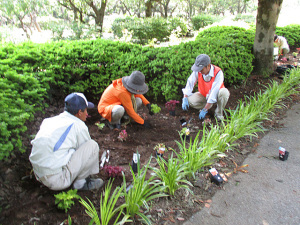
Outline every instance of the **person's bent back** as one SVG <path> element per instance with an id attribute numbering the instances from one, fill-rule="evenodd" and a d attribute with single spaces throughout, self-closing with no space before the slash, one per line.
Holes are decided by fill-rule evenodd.
<path id="1" fill-rule="evenodd" d="M 32 151 L 29 158 L 38 181 L 42 182 L 44 185 L 53 190 L 62 190 L 68 188 L 73 184 L 73 188 L 81 190 L 87 190 L 100 188 L 103 184 L 102 179 L 89 179 L 89 175 L 99 173 L 99 147 L 97 143 L 91 139 L 88 129 L 84 122 L 88 116 L 87 109 L 95 106 L 92 103 L 88 102 L 82 93 L 72 93 L 65 98 L 65 111 L 59 115 L 49 118 L 44 119 L 36 136 L 32 142 Z"/>

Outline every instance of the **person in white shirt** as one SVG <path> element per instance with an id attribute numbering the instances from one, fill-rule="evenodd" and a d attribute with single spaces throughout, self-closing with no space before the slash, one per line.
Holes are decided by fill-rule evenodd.
<path id="1" fill-rule="evenodd" d="M 212 64 L 209 56 L 205 54 L 201 54 L 197 56 L 194 64 L 191 68 L 192 72 L 187 81 L 185 88 L 182 89 L 183 93 L 183 97 L 182 106 L 183 110 L 188 110 L 190 106 L 196 109 L 200 110 L 199 118 L 200 120 L 204 119 L 208 111 L 213 105 L 213 104 L 217 103 L 217 107 L 215 111 L 215 117 L 219 120 L 224 120 L 223 112 L 226 105 L 228 101 L 230 94 L 228 90 L 224 85 L 224 74 L 220 68 Z M 194 86 L 198 81 L 198 92 L 192 93 Z"/>
<path id="2" fill-rule="evenodd" d="M 279 36 L 275 34 L 274 37 L 274 41 L 275 47 L 276 45 L 279 49 L 279 51 L 280 57 L 279 55 L 279 60 L 284 58 L 285 56 L 286 58 L 286 54 L 289 53 L 290 49 L 287 41 L 285 37 L 281 36 Z"/>
<path id="3" fill-rule="evenodd" d="M 54 117 L 44 119 L 36 136 L 31 142 L 32 146 L 32 151 L 29 157 L 36 179 L 52 190 L 62 190 L 68 188 L 73 184 L 73 189 L 84 190 L 98 189 L 104 185 L 103 179 L 91 179 L 90 175 L 99 173 L 99 147 L 97 143 L 91 139 L 88 129 L 85 122 L 88 115 L 87 108 L 93 108 L 94 104 L 87 101 L 86 97 L 81 93 L 71 93 L 65 99 L 65 105 L 64 112 Z"/>

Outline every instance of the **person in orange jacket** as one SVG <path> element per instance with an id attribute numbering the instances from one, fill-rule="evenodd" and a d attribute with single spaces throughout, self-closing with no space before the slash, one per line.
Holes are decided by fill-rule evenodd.
<path id="1" fill-rule="evenodd" d="M 130 117 L 137 123 L 142 125 L 147 128 L 151 128 L 151 125 L 137 114 L 137 109 L 143 105 L 147 106 L 150 115 L 154 115 L 151 109 L 151 103 L 142 95 L 148 92 L 148 87 L 145 82 L 145 78 L 144 74 L 139 71 L 133 71 L 130 76 L 126 76 L 112 81 L 112 84 L 109 85 L 103 93 L 100 99 L 98 106 L 98 111 L 101 116 L 109 121 L 108 124 L 111 129 L 117 128 L 121 128 L 121 120 L 123 116 L 127 114 Z"/>

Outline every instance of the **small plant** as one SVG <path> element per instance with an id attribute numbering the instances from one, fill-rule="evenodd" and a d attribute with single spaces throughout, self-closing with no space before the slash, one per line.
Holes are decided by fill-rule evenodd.
<path id="1" fill-rule="evenodd" d="M 165 107 L 170 111 L 174 111 L 176 106 L 177 103 L 178 105 L 179 101 L 175 100 L 172 100 L 168 101 L 165 105 Z"/>
<path id="2" fill-rule="evenodd" d="M 104 123 L 96 122 L 95 125 L 100 129 L 98 130 L 102 130 L 105 126 L 105 124 Z"/>
<path id="3" fill-rule="evenodd" d="M 151 111 L 156 114 L 157 112 L 158 114 L 161 110 L 161 108 L 156 104 L 151 104 Z"/>
<path id="4" fill-rule="evenodd" d="M 118 137 L 117 137 L 119 141 L 122 141 L 123 142 L 124 140 L 125 142 L 128 136 L 127 132 L 125 131 L 127 130 L 121 130 Z"/>
<path id="5" fill-rule="evenodd" d="M 294 57 L 295 58 L 296 58 L 298 54 L 298 52 L 294 52 L 292 53 Z"/>
<path id="6" fill-rule="evenodd" d="M 122 167 L 116 166 L 105 165 L 103 169 L 104 169 L 104 170 L 110 178 L 111 177 L 115 178 L 121 176 L 122 176 L 122 172 L 124 172 L 124 169 Z"/>
<path id="7" fill-rule="evenodd" d="M 90 216 L 92 220 L 89 224 L 104 225 L 108 225 L 110 221 L 114 218 L 113 217 L 117 215 L 113 224 L 119 224 L 123 224 L 127 222 L 131 222 L 133 221 L 129 220 L 129 215 L 124 215 L 124 216 L 120 222 L 118 223 L 119 219 L 122 214 L 124 206 L 122 205 L 116 208 L 116 204 L 118 200 L 122 195 L 123 190 L 124 186 L 118 187 L 116 188 L 112 194 L 111 195 L 112 183 L 110 180 L 105 188 L 105 192 L 101 194 L 100 203 L 100 218 L 95 207 L 92 202 L 88 199 L 87 198 L 88 202 L 87 202 L 82 199 L 81 198 L 80 203 L 86 208 L 85 212 Z"/>
<path id="8" fill-rule="evenodd" d="M 162 143 L 158 143 L 154 148 L 154 151 L 156 151 L 158 155 L 159 153 L 160 155 L 165 153 L 167 150 L 166 146 L 164 146 L 166 145 Z"/>
<path id="9" fill-rule="evenodd" d="M 137 174 L 135 174 L 131 168 L 132 177 L 133 177 L 132 187 L 126 193 L 126 182 L 125 175 L 123 175 L 123 186 L 124 184 L 123 192 L 125 203 L 126 214 L 132 216 L 130 217 L 134 218 L 136 214 L 137 216 L 141 217 L 144 222 L 148 224 L 152 224 L 151 223 L 150 219 L 142 213 L 141 214 L 140 209 L 143 205 L 149 211 L 149 207 L 148 203 L 153 199 L 167 196 L 168 195 L 163 193 L 165 188 L 160 181 L 152 180 L 155 178 L 152 176 L 148 179 L 146 179 L 147 170 L 148 170 L 151 158 L 146 165 L 142 167 L 142 168 L 138 165 L 137 170 Z M 140 163 L 139 159 L 137 164 L 141 164 Z"/>
<path id="10" fill-rule="evenodd" d="M 158 162 L 160 168 L 154 168 L 156 167 L 151 168 L 154 172 L 157 177 L 161 180 L 165 188 L 165 192 L 166 192 L 172 196 L 176 195 L 175 194 L 175 191 L 181 188 L 183 188 L 192 193 L 192 192 L 188 186 L 194 186 L 187 180 L 186 180 L 185 176 L 189 174 L 192 173 L 188 171 L 187 163 L 182 164 L 180 160 L 176 158 L 173 158 L 173 153 L 168 160 L 169 161 L 167 161 L 162 158 L 157 158 L 157 162 Z"/>
<path id="11" fill-rule="evenodd" d="M 185 127 L 181 129 L 179 133 L 180 133 L 180 136 L 189 135 L 190 133 L 189 128 Z"/>
<path id="12" fill-rule="evenodd" d="M 54 195 L 56 199 L 54 203 L 59 205 L 57 207 L 60 209 L 65 210 L 66 213 L 71 207 L 74 203 L 73 199 L 75 198 L 78 199 L 81 197 L 78 195 L 77 194 L 77 189 L 72 189 L 67 192 L 62 192 L 58 194 Z"/>

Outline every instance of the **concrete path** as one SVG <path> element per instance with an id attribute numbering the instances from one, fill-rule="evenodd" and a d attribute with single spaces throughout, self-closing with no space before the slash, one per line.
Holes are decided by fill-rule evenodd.
<path id="1" fill-rule="evenodd" d="M 195 225 L 199 224 L 206 225 L 300 225 L 300 103 L 289 109 L 286 116 L 283 120 L 284 127 L 271 131 L 261 139 L 256 153 L 249 155 L 243 164 L 250 164 L 247 169 L 249 173 L 240 173 L 230 178 L 228 182 L 224 185 L 225 189 L 218 191 L 212 199 L 211 208 L 204 208 L 193 216 L 183 225 Z M 284 161 L 279 160 L 279 146 L 284 147 L 289 153 L 288 160 Z"/>

